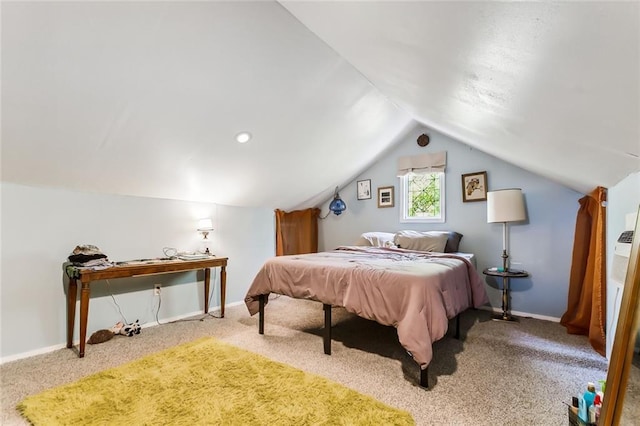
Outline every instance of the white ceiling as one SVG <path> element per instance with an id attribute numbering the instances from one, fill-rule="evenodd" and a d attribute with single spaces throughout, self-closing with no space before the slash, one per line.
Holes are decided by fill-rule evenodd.
<path id="1" fill-rule="evenodd" d="M 584 193 L 599 185 L 610 187 L 640 167 L 640 3 L 585 3 L 395 2 L 78 2 L 2 3 L 2 181 L 111 193 L 288 209 L 314 205 L 332 195 L 334 186 L 347 183 L 395 143 L 418 122 L 486 152 Z M 246 129 L 255 136 L 247 144 L 237 144 L 233 136 Z"/>

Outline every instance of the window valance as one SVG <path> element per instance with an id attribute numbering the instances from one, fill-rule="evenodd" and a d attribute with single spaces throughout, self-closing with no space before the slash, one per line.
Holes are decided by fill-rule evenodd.
<path id="1" fill-rule="evenodd" d="M 398 160 L 398 169 L 397 176 L 401 177 L 406 175 L 411 172 L 419 174 L 424 173 L 444 172 L 446 167 L 446 151 L 445 151 L 435 153 L 401 157 Z"/>

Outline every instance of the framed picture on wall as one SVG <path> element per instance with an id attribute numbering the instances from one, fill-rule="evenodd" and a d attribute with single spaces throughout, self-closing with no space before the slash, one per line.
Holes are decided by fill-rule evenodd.
<path id="1" fill-rule="evenodd" d="M 394 186 L 389 186 L 387 187 L 378 187 L 378 208 L 390 207 L 394 207 Z"/>
<path id="2" fill-rule="evenodd" d="M 370 199 L 372 198 L 371 191 L 371 181 L 370 179 L 368 180 L 363 180 L 357 181 L 357 199 L 359 200 Z"/>
<path id="3" fill-rule="evenodd" d="M 477 172 L 465 174 L 462 175 L 462 184 L 463 202 L 484 201 L 487 199 L 487 174 L 486 170 L 481 172 Z"/>

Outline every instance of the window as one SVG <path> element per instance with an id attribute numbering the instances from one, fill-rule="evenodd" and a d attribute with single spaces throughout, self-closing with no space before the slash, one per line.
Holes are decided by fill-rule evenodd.
<path id="1" fill-rule="evenodd" d="M 416 173 L 410 172 L 400 177 L 401 216 L 399 221 L 404 222 L 422 222 L 441 223 L 445 222 L 445 179 L 444 172 Z"/>

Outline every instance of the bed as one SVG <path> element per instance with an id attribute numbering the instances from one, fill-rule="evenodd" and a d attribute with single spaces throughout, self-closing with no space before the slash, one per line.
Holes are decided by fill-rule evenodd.
<path id="1" fill-rule="evenodd" d="M 268 295 L 273 293 L 322 302 L 325 314 L 324 345 L 325 353 L 331 354 L 331 306 L 342 307 L 348 311 L 381 324 L 396 327 L 400 343 L 420 366 L 420 385 L 428 387 L 427 368 L 433 356 L 432 344 L 446 335 L 450 319 L 457 318 L 460 313 L 471 307 L 479 307 L 488 301 L 484 286 L 474 266 L 472 256 L 459 253 L 444 252 L 444 243 L 439 247 L 441 251 L 426 251 L 398 246 L 399 239 L 394 235 L 394 244 L 389 244 L 385 241 L 376 241 L 376 245 L 342 246 L 334 250 L 317 253 L 274 257 L 268 260 L 258 272 L 245 297 L 245 303 L 251 315 L 259 313 L 259 333 L 264 334 L 264 308 L 268 301 Z"/>

